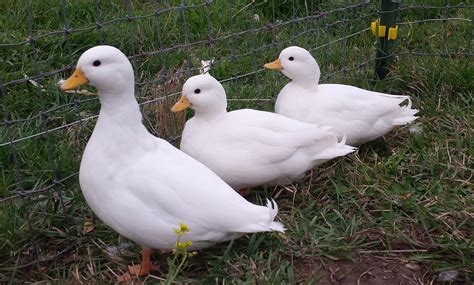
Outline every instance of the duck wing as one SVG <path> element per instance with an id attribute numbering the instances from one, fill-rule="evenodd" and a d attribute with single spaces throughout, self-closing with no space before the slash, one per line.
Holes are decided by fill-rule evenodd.
<path id="1" fill-rule="evenodd" d="M 155 211 L 157 219 L 177 219 L 185 223 L 189 221 L 202 227 L 213 231 L 242 233 L 271 231 L 284 231 L 283 225 L 278 222 L 273 222 L 278 210 L 275 202 L 268 201 L 267 206 L 257 206 L 244 199 L 214 173 L 205 166 L 174 147 L 165 141 L 159 139 L 158 150 L 142 156 L 130 165 L 127 180 L 128 186 L 136 197 L 150 210 Z"/>

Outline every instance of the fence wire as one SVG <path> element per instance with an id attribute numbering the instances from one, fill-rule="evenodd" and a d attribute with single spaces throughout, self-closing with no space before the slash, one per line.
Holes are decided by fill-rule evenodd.
<path id="1" fill-rule="evenodd" d="M 41 1 L 28 0 L 24 9 L 25 13 L 17 25 L 25 37 L 10 36 L 5 31 L 0 43 L 3 65 L 0 77 L 0 93 L 3 112 L 1 119 L 0 142 L 2 181 L 0 192 L 0 210 L 13 206 L 42 204 L 45 198 L 52 198 L 56 202 L 42 206 L 61 216 L 69 216 L 68 203 L 78 195 L 77 172 L 81 153 L 98 115 L 98 97 L 60 93 L 56 84 L 59 79 L 68 76 L 80 54 L 95 44 L 112 44 L 125 51 L 135 68 L 137 96 L 145 114 L 144 119 L 151 131 L 175 143 L 179 140 L 180 127 L 185 119 L 167 116 L 169 132 L 163 131 L 154 113 L 167 111 L 166 106 L 178 96 L 183 79 L 199 72 L 201 60 L 215 59 L 210 70 L 226 87 L 232 108 L 246 106 L 271 109 L 276 94 L 285 80 L 275 73 L 263 72 L 262 64 L 277 57 L 282 48 L 291 45 L 300 45 L 310 50 L 326 72 L 321 76 L 321 82 L 352 79 L 372 81 L 375 56 L 376 40 L 371 34 L 369 26 L 380 14 L 378 2 L 361 1 L 345 5 L 323 5 L 321 1 L 212 1 L 153 1 L 149 5 L 132 1 L 112 1 L 110 5 L 97 0 L 92 3 L 92 17 L 75 4 L 62 0 L 57 5 L 47 8 L 56 12 L 55 22 L 60 20 L 62 28 L 44 31 L 45 20 L 42 15 Z M 425 44 L 394 52 L 400 61 L 421 57 L 457 59 L 472 57 L 473 4 L 437 5 L 403 4 L 398 8 L 401 40 L 408 40 L 416 36 L 417 26 L 443 24 L 443 39 L 425 37 Z M 470 31 L 462 42 L 450 43 L 450 29 L 460 30 L 466 25 Z M 108 18 L 113 7 L 124 7 L 114 17 Z M 442 41 L 441 48 L 431 48 L 428 41 Z M 26 216 L 30 229 L 34 228 L 34 217 Z M 457 16 L 460 10 L 467 11 L 471 18 Z M 331 60 L 338 60 L 339 66 L 331 66 Z"/>

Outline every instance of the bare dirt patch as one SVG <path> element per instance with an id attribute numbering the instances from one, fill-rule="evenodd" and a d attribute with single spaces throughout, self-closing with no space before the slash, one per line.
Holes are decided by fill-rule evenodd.
<path id="1" fill-rule="evenodd" d="M 344 260 L 334 260 L 316 257 L 312 258 L 307 258 L 296 261 L 294 266 L 298 284 L 306 283 L 313 284 L 333 284 L 337 285 L 356 284 L 360 284 L 377 285 L 382 284 L 386 285 L 415 284 L 425 284 L 430 278 L 430 273 L 428 269 L 422 265 L 412 263 L 408 263 L 398 258 L 381 257 L 372 255 L 363 255 L 352 261 Z"/>

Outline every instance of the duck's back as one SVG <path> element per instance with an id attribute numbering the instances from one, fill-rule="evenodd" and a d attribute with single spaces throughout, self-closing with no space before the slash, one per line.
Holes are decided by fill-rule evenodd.
<path id="1" fill-rule="evenodd" d="M 258 133 L 258 128 L 247 123 L 253 120 L 244 116 L 240 117 L 242 109 L 237 111 L 230 112 L 218 122 L 209 122 L 193 118 L 188 121 L 183 132 L 180 148 L 182 150 L 207 166 L 211 169 L 235 189 L 241 189 L 270 183 L 277 177 L 281 175 L 281 170 L 279 166 L 282 157 L 290 156 L 297 150 L 279 146 L 277 141 L 271 146 L 259 141 L 257 136 L 263 135 Z"/>
<path id="2" fill-rule="evenodd" d="M 261 185 L 287 184 L 300 178 L 308 170 L 326 160 L 349 153 L 353 149 L 338 143 L 337 138 L 334 133 L 325 128 L 292 119 L 273 113 L 247 109 L 243 109 L 230 112 L 213 123 L 200 120 L 194 118 L 187 122 L 183 135 L 181 149 L 205 164 L 236 189 Z"/>
<path id="3" fill-rule="evenodd" d="M 369 91 L 349 85 L 331 84 L 320 84 L 317 89 L 311 90 L 302 88 L 290 83 L 281 91 L 276 104 L 276 112 L 302 121 L 315 123 L 322 125 L 332 126 L 340 133 L 346 133 L 348 145 L 357 145 L 374 139 L 383 135 L 397 125 L 409 122 L 415 119 L 414 115 L 417 111 L 410 108 L 411 102 L 406 106 L 399 106 L 404 101 L 409 100 L 409 96 L 398 96 Z"/>

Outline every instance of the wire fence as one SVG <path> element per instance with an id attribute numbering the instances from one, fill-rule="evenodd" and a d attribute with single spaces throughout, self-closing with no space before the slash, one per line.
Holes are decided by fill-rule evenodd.
<path id="1" fill-rule="evenodd" d="M 378 1 L 360 1 L 349 4 L 323 4 L 330 1 L 195 1 L 155 1 L 145 4 L 129 0 L 110 4 L 99 1 L 80 1 L 76 2 L 30 1 L 17 7 L 23 12 L 12 27 L 18 30 L 11 34 L 5 29 L 0 43 L 3 65 L 0 77 L 0 92 L 2 108 L 0 139 L 2 182 L 0 192 L 0 207 L 4 212 L 15 211 L 24 204 L 36 210 L 23 216 L 31 231 L 35 226 L 35 220 L 42 215 L 54 213 L 62 217 L 71 215 L 70 204 L 79 194 L 77 179 L 80 156 L 98 114 L 98 97 L 60 93 L 56 84 L 59 79 L 68 76 L 81 53 L 95 44 L 110 44 L 121 48 L 129 57 L 135 67 L 137 96 L 145 114 L 144 120 L 151 131 L 173 142 L 177 142 L 184 118 L 177 118 L 170 114 L 164 117 L 157 117 L 157 113 L 168 112 L 169 102 L 176 99 L 184 79 L 199 72 L 200 60 L 214 59 L 211 71 L 226 87 L 232 109 L 246 106 L 271 109 L 277 92 L 285 80 L 277 74 L 263 71 L 263 63 L 276 58 L 283 47 L 296 44 L 311 50 L 325 72 L 320 81 L 359 81 L 372 82 L 377 43 L 370 31 L 370 23 L 380 15 Z M 470 60 L 473 55 L 472 46 L 473 17 L 474 5 L 463 3 L 452 5 L 423 5 L 403 2 L 398 9 L 401 40 L 417 42 L 416 46 L 405 45 L 404 49 L 394 51 L 399 61 L 410 60 L 414 57 L 447 58 Z M 442 24 L 441 34 L 417 35 L 417 26 Z M 464 32 L 463 40 L 450 41 L 451 33 Z M 55 25 L 48 22 L 47 17 L 55 19 Z M 169 131 L 163 131 L 163 119 Z"/>

